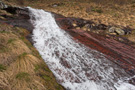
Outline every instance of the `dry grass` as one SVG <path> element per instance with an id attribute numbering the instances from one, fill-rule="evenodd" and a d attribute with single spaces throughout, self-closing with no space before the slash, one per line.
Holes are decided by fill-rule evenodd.
<path id="1" fill-rule="evenodd" d="M 55 12 L 59 14 L 61 14 L 68 17 L 77 17 L 81 18 L 95 21 L 97 23 L 102 23 L 108 25 L 115 25 L 126 26 L 130 26 L 131 28 L 135 28 L 135 24 L 134 26 L 135 20 L 134 22 L 135 16 L 135 5 L 134 0 L 44 0 L 32 1 L 24 0 L 24 6 L 30 6 L 36 8 L 43 9 L 47 11 L 50 11 Z M 57 7 L 53 7 L 54 4 L 58 4 L 58 6 Z"/>
<path id="2" fill-rule="evenodd" d="M 28 33 L 25 29 L 20 28 L 10 27 L 10 26 L 5 24 L 5 25 L 0 23 L 0 90 L 63 90 L 63 86 L 62 88 L 56 81 L 55 78 L 52 73 L 48 68 L 42 59 L 37 51 L 29 42 L 25 37 Z"/>

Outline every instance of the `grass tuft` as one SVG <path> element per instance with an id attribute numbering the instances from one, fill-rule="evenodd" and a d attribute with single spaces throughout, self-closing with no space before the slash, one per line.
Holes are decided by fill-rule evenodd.
<path id="1" fill-rule="evenodd" d="M 16 76 L 16 78 L 20 80 L 24 80 L 28 82 L 29 80 L 30 82 L 30 77 L 28 76 L 31 76 L 27 73 L 25 72 L 19 72 Z"/>

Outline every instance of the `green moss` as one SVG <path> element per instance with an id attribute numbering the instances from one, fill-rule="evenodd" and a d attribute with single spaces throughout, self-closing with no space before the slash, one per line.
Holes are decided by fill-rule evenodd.
<path id="1" fill-rule="evenodd" d="M 99 13 L 103 13 L 103 11 L 99 8 L 92 8 L 91 11 Z"/>
<path id="2" fill-rule="evenodd" d="M 36 72 L 40 70 L 47 71 L 47 72 L 51 72 L 47 66 L 43 63 L 36 65 L 35 66 L 34 72 L 35 70 Z"/>
<path id="3" fill-rule="evenodd" d="M 24 80 L 28 82 L 29 80 L 30 82 L 30 75 L 28 73 L 24 72 L 19 72 L 16 76 L 16 78 L 20 80 Z"/>
<path id="4" fill-rule="evenodd" d="M 43 79 L 48 80 L 46 81 L 51 81 L 51 77 L 50 77 L 47 75 L 43 75 L 43 77 L 42 75 Z"/>
<path id="5" fill-rule="evenodd" d="M 19 38 L 22 40 L 24 40 L 26 38 L 23 36 Z"/>
<path id="6" fill-rule="evenodd" d="M 0 72 L 1 72 L 5 70 L 6 70 L 6 66 L 5 66 L 1 64 L 0 65 Z"/>
<path id="7" fill-rule="evenodd" d="M 17 39 L 9 39 L 7 43 L 8 44 L 12 43 Z"/>
<path id="8" fill-rule="evenodd" d="M 37 71 L 35 72 L 39 71 L 40 67 L 39 65 L 35 65 L 35 67 L 34 71 Z"/>
<path id="9" fill-rule="evenodd" d="M 10 32 L 6 31 L 0 31 L 0 33 L 5 33 L 10 34 Z"/>
<path id="10" fill-rule="evenodd" d="M 56 90 L 61 90 L 63 87 L 62 86 L 58 84 L 58 85 L 55 86 Z"/>

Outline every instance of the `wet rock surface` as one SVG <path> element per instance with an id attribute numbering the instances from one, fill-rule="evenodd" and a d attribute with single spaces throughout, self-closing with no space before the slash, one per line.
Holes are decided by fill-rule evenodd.
<path id="1" fill-rule="evenodd" d="M 10 16 L 5 14 L 2 15 L 0 15 L 6 19 L 2 20 L 0 18 L 0 22 L 7 23 L 13 26 L 16 26 L 25 28 L 31 32 L 32 32 L 33 28 L 32 24 L 30 24 L 29 18 L 30 20 L 29 12 L 27 8 L 24 8 L 16 7 L 9 6 L 4 8 L 1 10 L 7 11 L 5 12 L 12 14 Z"/>
<path id="2" fill-rule="evenodd" d="M 55 17 L 57 22 L 59 26 L 70 34 L 77 42 L 81 42 L 82 43 L 90 48 L 97 50 L 105 54 L 107 58 L 117 64 L 123 68 L 129 73 L 132 75 L 134 75 L 135 73 L 135 59 L 134 55 L 135 51 L 135 48 L 134 48 L 127 43 L 130 42 L 126 39 L 121 37 L 116 37 L 115 36 L 116 40 L 110 35 L 104 36 L 106 35 L 101 35 L 91 32 L 87 32 L 90 30 L 108 30 L 110 34 L 111 33 L 116 33 L 116 35 L 122 35 L 129 34 L 131 30 L 131 29 L 128 30 L 126 27 L 124 28 L 123 29 L 110 26 L 109 26 L 102 24 L 95 24 L 94 22 L 90 21 L 86 21 L 82 19 L 72 18 L 67 18 L 59 19 L 59 17 Z M 71 29 L 68 28 L 63 25 L 64 24 L 59 23 L 59 21 L 64 21 L 68 22 L 66 26 L 68 25 L 72 27 Z M 79 27 L 80 29 L 77 28 Z M 128 31 L 126 31 L 127 29 Z M 68 24 L 69 23 L 71 24 Z"/>

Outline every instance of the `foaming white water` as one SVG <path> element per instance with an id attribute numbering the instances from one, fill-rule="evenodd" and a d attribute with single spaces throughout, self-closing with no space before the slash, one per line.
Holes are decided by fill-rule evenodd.
<path id="1" fill-rule="evenodd" d="M 118 86 L 116 86 L 116 89 L 119 90 L 135 90 L 135 86 L 128 83 L 122 83 Z"/>
<path id="2" fill-rule="evenodd" d="M 56 23 L 51 13 L 40 10 L 29 8 L 29 9 L 31 13 L 31 21 L 35 28 L 33 31 L 33 35 L 32 39 L 35 41 L 34 45 L 37 49 L 41 55 L 44 60 L 47 64 L 56 77 L 58 82 L 64 86 L 67 90 L 124 90 L 123 84 L 125 86 L 125 83 L 126 83 L 126 87 L 131 87 L 135 89 L 134 85 L 128 84 L 127 82 L 120 83 L 117 82 L 125 79 L 125 77 L 130 77 L 124 71 L 114 64 L 105 58 L 104 55 L 94 50 L 91 50 L 83 45 L 79 43 L 76 43 L 65 31 L 60 29 Z M 127 90 L 133 90 L 131 89 L 124 89 Z"/>

